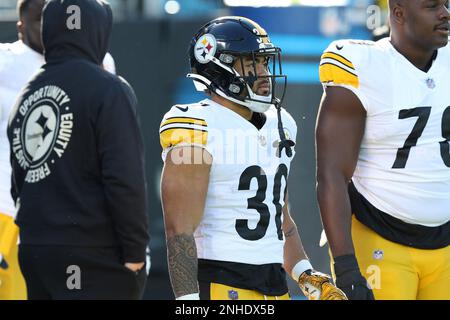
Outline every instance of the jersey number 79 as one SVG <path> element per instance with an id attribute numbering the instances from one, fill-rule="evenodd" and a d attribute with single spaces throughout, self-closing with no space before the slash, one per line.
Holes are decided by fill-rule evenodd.
<path id="1" fill-rule="evenodd" d="M 402 147 L 398 149 L 396 159 L 391 169 L 401 169 L 405 168 L 410 152 L 411 148 L 417 145 L 418 140 L 421 136 L 427 124 L 431 111 L 431 107 L 427 106 L 428 107 L 420 107 L 400 110 L 399 119 L 404 119 L 414 117 L 418 117 L 418 119 L 406 141 Z M 448 167 L 450 167 L 450 150 L 449 146 L 450 134 L 450 106 L 445 109 L 443 113 L 442 122 L 442 136 L 445 140 L 440 142 L 440 151 L 443 162 Z"/>

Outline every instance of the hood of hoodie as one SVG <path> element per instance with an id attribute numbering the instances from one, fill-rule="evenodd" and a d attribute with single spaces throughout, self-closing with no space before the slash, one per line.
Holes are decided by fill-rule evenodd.
<path id="1" fill-rule="evenodd" d="M 79 58 L 86 59 L 96 64 L 101 64 L 109 46 L 109 42 L 112 26 L 112 12 L 108 3 L 103 0 L 49 0 L 44 7 L 42 17 L 42 37 L 44 48 L 44 54 L 47 62 L 54 60 L 63 60 L 73 58 Z"/>

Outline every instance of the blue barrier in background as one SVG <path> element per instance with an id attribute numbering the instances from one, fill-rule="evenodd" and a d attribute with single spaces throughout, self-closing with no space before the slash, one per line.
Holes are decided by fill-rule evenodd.
<path id="1" fill-rule="evenodd" d="M 329 38 L 321 36 L 298 35 L 294 35 L 280 34 L 271 34 L 270 38 L 272 43 L 276 46 L 282 48 L 282 56 L 320 56 L 327 47 L 329 43 L 338 38 Z"/>
<path id="2" fill-rule="evenodd" d="M 366 27 L 366 6 L 358 7 L 350 6 L 332 7 L 291 6 L 293 7 L 262 7 L 258 8 L 250 7 L 234 7 L 229 9 L 232 15 L 243 16 L 251 19 L 260 24 L 270 34 L 299 35 L 337 37 L 367 38 L 369 33 Z"/>

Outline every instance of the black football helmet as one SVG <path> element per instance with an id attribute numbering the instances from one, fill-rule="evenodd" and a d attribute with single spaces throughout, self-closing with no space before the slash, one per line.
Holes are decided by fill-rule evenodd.
<path id="1" fill-rule="evenodd" d="M 235 16 L 219 17 L 202 26 L 190 43 L 189 52 L 191 71 L 187 76 L 193 80 L 198 91 L 210 91 L 233 102 L 246 107 L 255 112 L 261 113 L 267 111 L 272 104 L 277 108 L 278 122 L 278 128 L 280 139 L 276 155 L 280 158 L 284 148 L 288 157 L 292 156 L 292 147 L 296 144 L 291 140 L 287 139 L 283 128 L 281 116 L 281 104 L 285 94 L 287 82 L 287 76 L 282 73 L 281 58 L 281 49 L 275 46 L 271 42 L 267 33 L 261 26 L 248 18 Z M 235 68 L 236 62 L 240 62 L 242 67 L 244 58 L 250 57 L 253 61 L 253 72 L 241 75 Z M 263 79 L 267 80 L 270 89 L 268 95 L 259 95 L 252 90 L 255 82 Z M 258 75 L 256 68 L 256 62 L 259 57 L 265 58 L 268 70 L 265 75 Z M 277 90 L 280 86 L 282 90 Z"/>
<path id="2" fill-rule="evenodd" d="M 201 27 L 190 43 L 189 52 L 191 71 L 188 77 L 193 79 L 198 91 L 208 90 L 236 103 L 244 106 L 255 112 L 265 112 L 270 106 L 281 103 L 285 93 L 287 77 L 282 74 L 281 61 L 281 49 L 272 44 L 265 30 L 255 22 L 247 18 L 234 16 L 228 16 L 215 19 Z M 244 57 L 253 58 L 253 72 L 241 75 L 234 67 L 239 61 L 243 65 Z M 259 95 L 252 90 L 254 83 L 263 78 L 268 81 L 270 90 L 268 95 Z M 259 76 L 256 71 L 256 60 L 259 56 L 265 58 L 268 69 L 267 75 Z M 276 96 L 277 83 L 279 83 L 278 88 L 282 87 L 280 97 Z"/>

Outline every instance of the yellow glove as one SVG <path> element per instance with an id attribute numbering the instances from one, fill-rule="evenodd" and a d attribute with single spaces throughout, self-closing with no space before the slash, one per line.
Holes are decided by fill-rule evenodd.
<path id="1" fill-rule="evenodd" d="M 305 295 L 309 300 L 348 300 L 345 293 L 331 283 L 331 278 L 330 276 L 314 270 L 306 270 L 300 275 L 298 282 L 299 286 Z"/>

